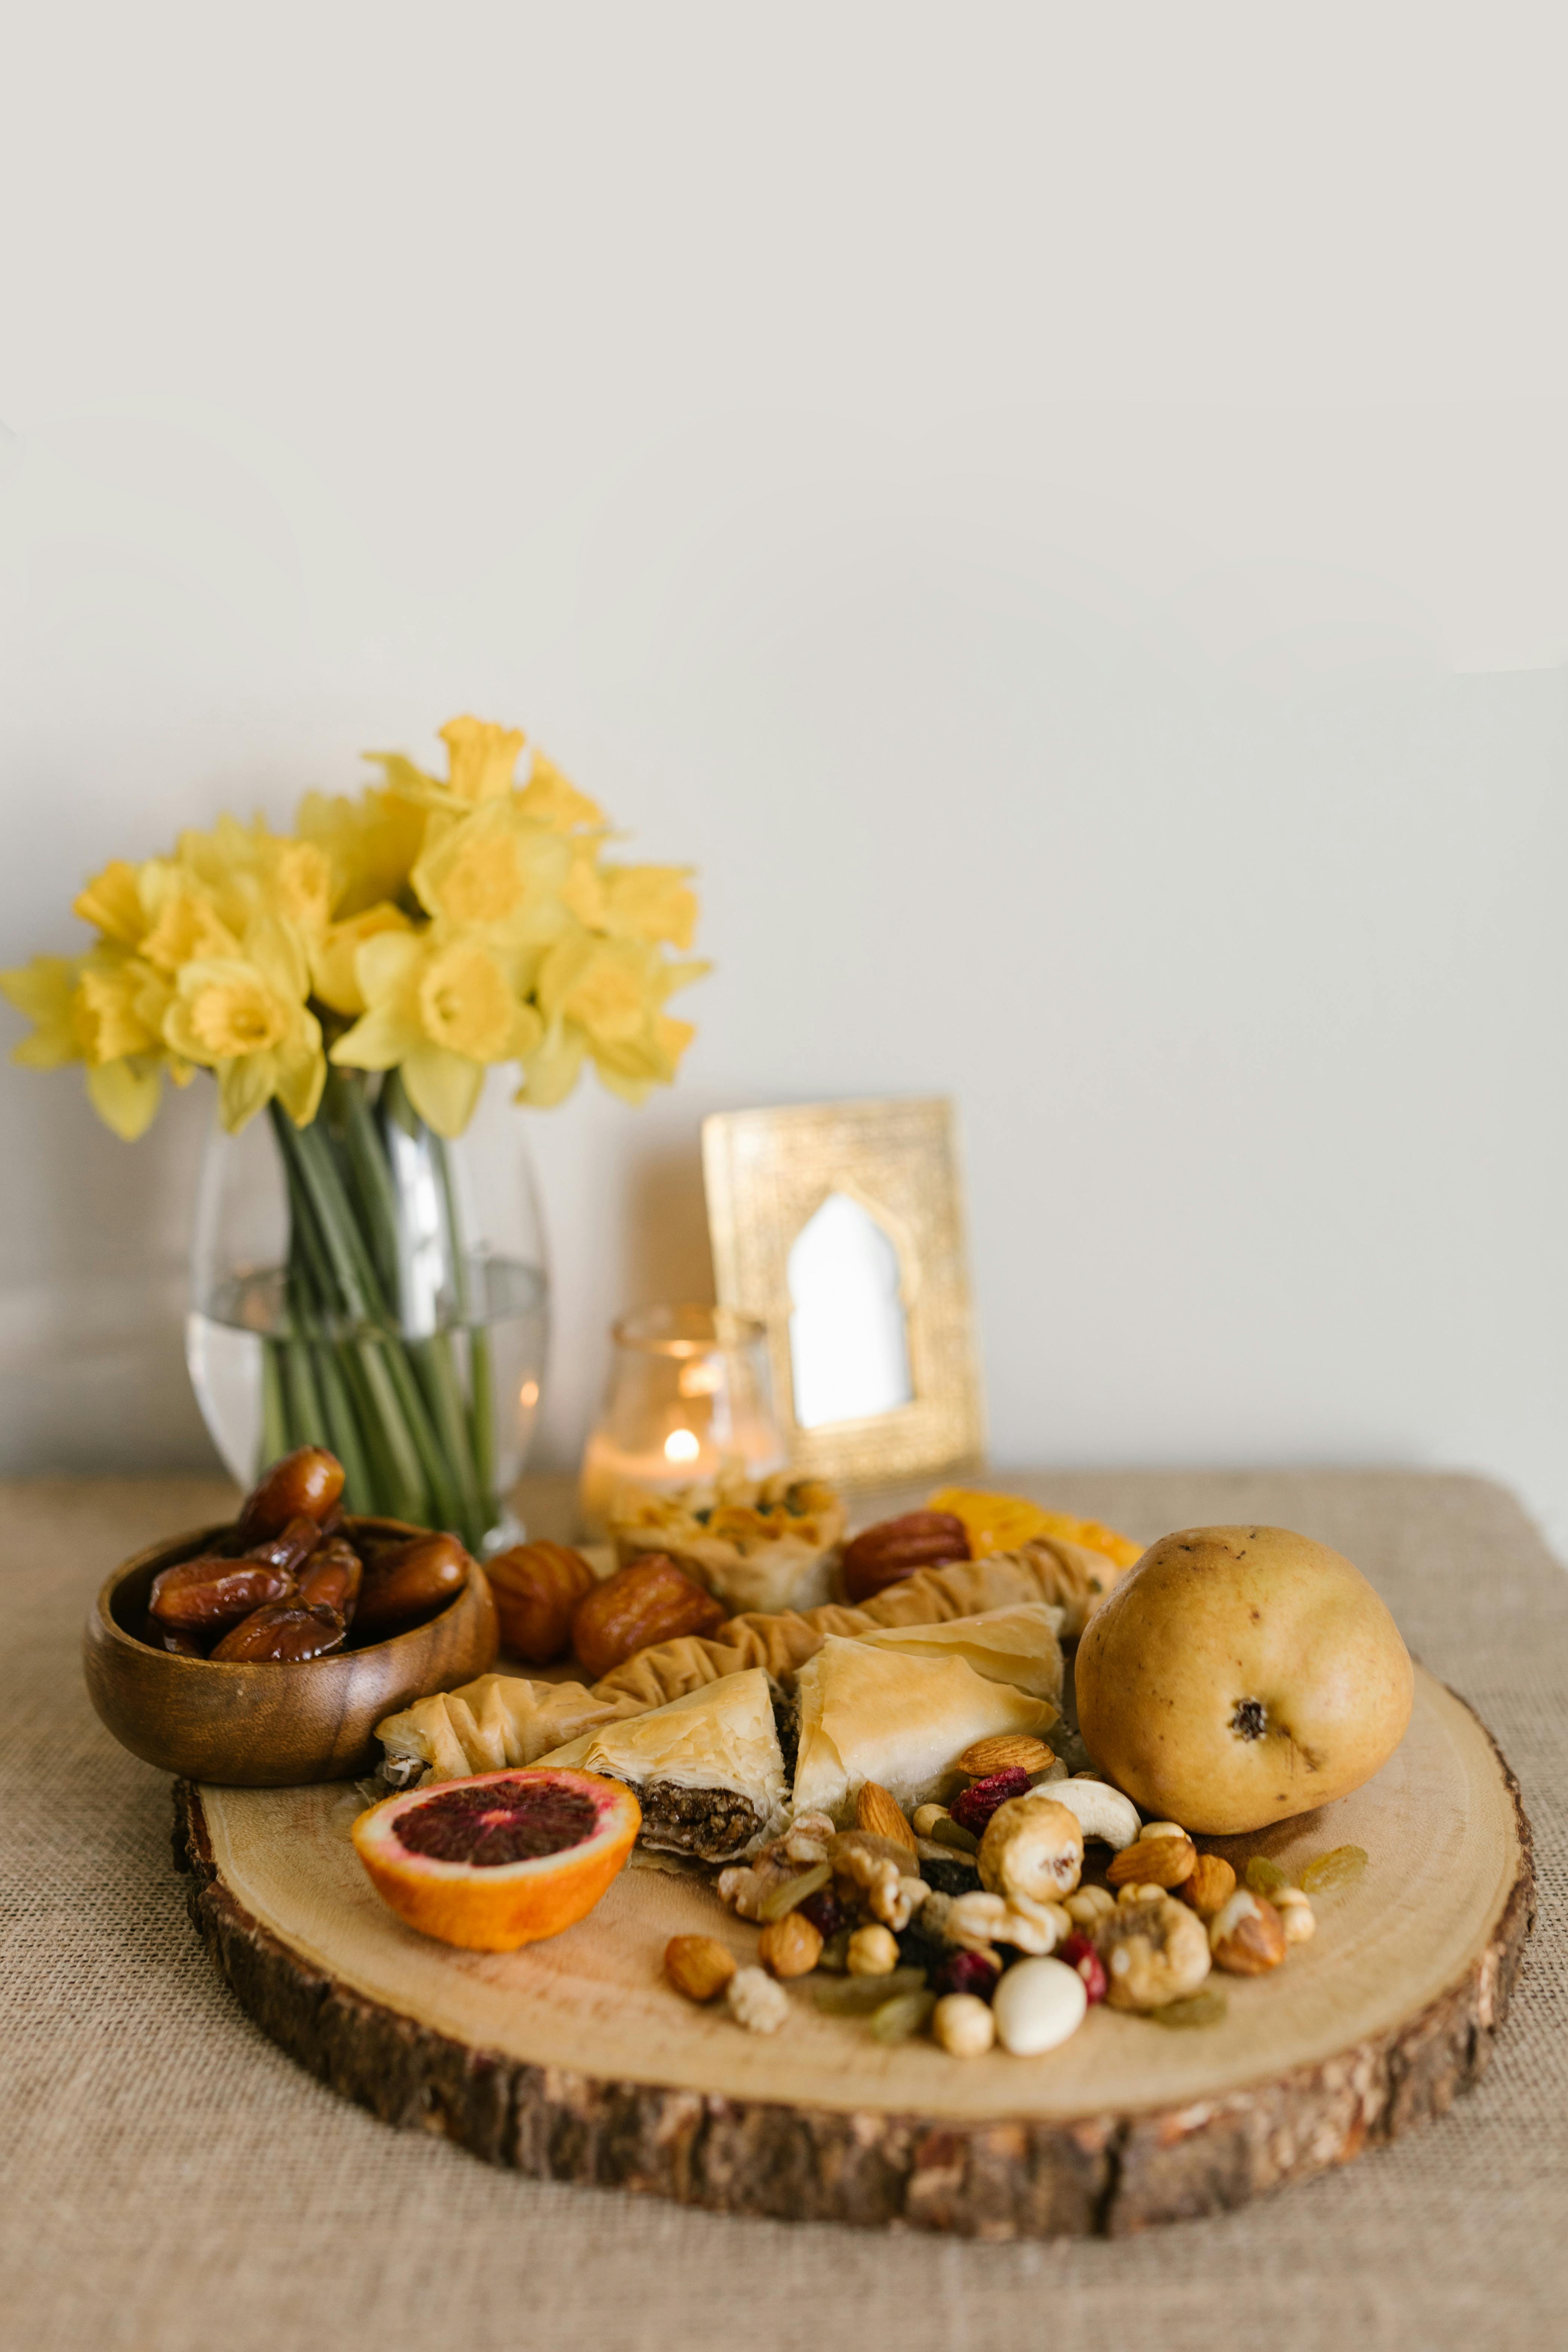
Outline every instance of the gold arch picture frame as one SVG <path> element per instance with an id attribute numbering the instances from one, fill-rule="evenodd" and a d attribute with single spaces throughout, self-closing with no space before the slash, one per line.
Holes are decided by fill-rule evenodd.
<path id="1" fill-rule="evenodd" d="M 967 1255 L 955 1108 L 945 1097 L 896 1097 L 712 1114 L 702 1124 L 702 1157 L 718 1302 L 758 1317 L 766 1326 L 777 1416 L 795 1464 L 802 1472 L 849 1484 L 875 1484 L 973 1465 L 984 1454 L 984 1408 Z M 806 1307 L 792 1290 L 792 1255 L 799 1287 L 811 1238 L 833 1223 L 836 1244 L 861 1247 L 873 1289 L 879 1245 L 888 1258 L 889 1299 L 872 1299 L 869 1312 L 886 1329 L 844 1333 L 855 1345 L 836 1350 L 830 1322 L 808 1331 Z M 855 1360 L 883 1409 L 856 1412 L 854 1396 L 833 1375 L 839 1358 Z M 840 1312 L 853 1315 L 858 1293 L 840 1289 Z"/>

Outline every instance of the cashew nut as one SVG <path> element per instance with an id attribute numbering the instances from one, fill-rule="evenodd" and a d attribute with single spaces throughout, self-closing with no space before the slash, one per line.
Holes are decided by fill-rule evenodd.
<path id="1" fill-rule="evenodd" d="M 1104 1780 L 1074 1778 L 1050 1785 L 1050 1801 L 1071 1811 L 1079 1823 L 1084 1839 L 1097 1839 L 1120 1851 L 1135 1843 L 1142 1832 L 1139 1815 L 1131 1801 Z"/>
<path id="2" fill-rule="evenodd" d="M 978 1870 L 983 1887 L 1013 1899 L 1022 1896 L 1037 1904 L 1057 1902 L 1077 1887 L 1082 1871 L 1083 1832 L 1075 1813 L 1048 1795 L 1033 1791 L 999 1805 L 984 1830 L 978 1854 Z"/>
<path id="3" fill-rule="evenodd" d="M 1096 1933 L 1097 1948 L 1107 1969 L 1107 2002 L 1119 2010 L 1147 2011 L 1194 1993 L 1211 1970 L 1209 1936 L 1194 1910 L 1163 1892 L 1147 1899 L 1121 1903 Z"/>

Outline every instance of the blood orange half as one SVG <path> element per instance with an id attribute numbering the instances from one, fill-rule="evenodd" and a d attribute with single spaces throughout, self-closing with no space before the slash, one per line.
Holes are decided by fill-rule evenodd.
<path id="1" fill-rule="evenodd" d="M 586 1915 L 605 1892 L 629 1855 L 642 1819 L 637 1799 L 623 1783 L 574 1769 L 521 1769 L 452 1780 L 394 1796 L 360 1815 L 352 1831 L 356 1850 L 380 1896 L 407 1923 L 431 1937 L 468 1949 L 507 1950 L 557 1934 Z"/>

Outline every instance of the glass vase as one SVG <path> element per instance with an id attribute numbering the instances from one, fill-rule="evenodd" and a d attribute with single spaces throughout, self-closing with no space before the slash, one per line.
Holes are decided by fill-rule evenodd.
<path id="1" fill-rule="evenodd" d="M 523 1465 L 542 1384 L 548 1336 L 548 1287 L 543 1231 L 519 1112 L 488 1097 L 462 1139 L 444 1142 L 414 1111 L 397 1073 L 332 1072 L 315 1120 L 301 1129 L 275 1101 L 235 1137 L 216 1127 L 206 1148 L 197 1200 L 186 1361 L 212 1440 L 237 1482 L 247 1487 L 266 1463 L 306 1442 L 327 1445 L 344 1462 L 346 1507 L 451 1531 L 478 1555 L 519 1538 L 505 1500 Z"/>

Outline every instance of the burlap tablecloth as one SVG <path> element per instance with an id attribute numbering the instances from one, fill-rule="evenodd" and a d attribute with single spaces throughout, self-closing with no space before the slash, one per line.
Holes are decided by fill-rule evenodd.
<path id="1" fill-rule="evenodd" d="M 997 2245 L 745 2221 L 494 2172 L 440 2141 L 391 2132 L 308 2078 L 241 2014 L 191 1931 L 171 1860 L 169 1782 L 117 1748 L 88 1709 L 77 1662 L 80 1623 L 92 1591 L 115 1561 L 156 1536 L 224 1513 L 227 1490 L 200 1480 L 12 1482 L 0 1489 L 0 1791 L 4 1791 L 5 2097 L 0 2176 L 0 2339 L 52 2352 L 289 2352 L 292 2347 L 491 2352 L 491 2347 L 865 2347 L 865 2352 L 998 2352 L 1015 2345 L 1180 2347 L 1542 2347 L 1568 2342 L 1568 2074 L 1564 1798 L 1568 1784 L 1568 1581 L 1508 1494 L 1475 1478 L 1390 1473 L 1200 1474 L 1084 1473 L 1031 1481 L 1037 1493 L 1150 1538 L 1170 1527 L 1246 1518 L 1294 1526 L 1346 1550 L 1384 1591 L 1415 1652 L 1475 1705 L 1520 1776 L 1536 1834 L 1541 1909 L 1515 2007 L 1488 2077 L 1443 2120 L 1336 2173 L 1215 2221 L 1173 2226 L 1126 2242 Z M 542 1494 L 539 1532 L 561 1496 Z"/>

